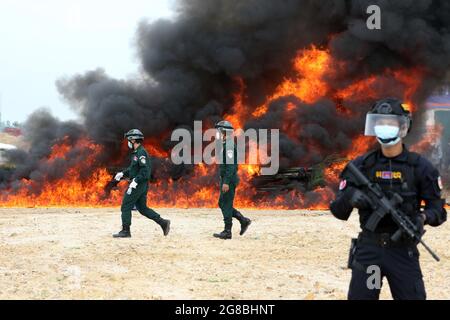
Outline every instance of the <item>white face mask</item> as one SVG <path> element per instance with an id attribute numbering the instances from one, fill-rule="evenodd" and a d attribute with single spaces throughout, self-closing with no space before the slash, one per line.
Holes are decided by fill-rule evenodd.
<path id="1" fill-rule="evenodd" d="M 380 144 L 385 145 L 394 145 L 398 143 L 401 139 L 399 136 L 399 132 L 400 130 L 398 126 L 384 125 L 379 125 L 374 127 L 374 130 L 378 140 Z"/>
<path id="2" fill-rule="evenodd" d="M 128 147 L 129 149 L 133 149 L 133 145 L 129 140 L 128 142 Z"/>

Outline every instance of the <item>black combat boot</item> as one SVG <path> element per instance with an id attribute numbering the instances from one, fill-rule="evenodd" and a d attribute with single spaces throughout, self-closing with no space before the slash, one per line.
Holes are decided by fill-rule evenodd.
<path id="1" fill-rule="evenodd" d="M 171 224 L 170 220 L 166 220 L 161 218 L 157 221 L 156 221 L 161 227 L 163 231 L 164 236 L 167 236 L 169 234 L 170 230 L 170 224 Z"/>
<path id="2" fill-rule="evenodd" d="M 249 219 L 243 216 L 239 211 L 235 210 L 233 212 L 233 217 L 237 219 L 240 223 L 241 227 L 240 236 L 244 235 L 250 225 L 252 221 Z"/>
<path id="3" fill-rule="evenodd" d="M 232 235 L 231 231 L 225 230 L 220 233 L 215 233 L 213 236 L 217 238 L 225 240 L 232 239 Z"/>
<path id="4" fill-rule="evenodd" d="M 232 226 L 226 224 L 225 227 L 224 231 L 220 232 L 222 233 L 217 233 L 213 234 L 214 237 L 225 240 L 230 239 L 232 239 L 232 231 L 231 233 Z"/>
<path id="5" fill-rule="evenodd" d="M 130 226 L 123 226 L 122 230 L 118 233 L 113 235 L 114 238 L 131 238 Z"/>

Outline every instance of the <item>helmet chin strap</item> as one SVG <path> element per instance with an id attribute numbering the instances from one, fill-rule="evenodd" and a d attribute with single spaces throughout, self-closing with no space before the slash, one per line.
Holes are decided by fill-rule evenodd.
<path id="1" fill-rule="evenodd" d="M 378 141 L 381 145 L 386 146 L 390 146 L 395 145 L 401 141 L 401 139 L 402 138 L 398 137 L 387 139 L 382 139 L 378 137 L 377 138 Z"/>

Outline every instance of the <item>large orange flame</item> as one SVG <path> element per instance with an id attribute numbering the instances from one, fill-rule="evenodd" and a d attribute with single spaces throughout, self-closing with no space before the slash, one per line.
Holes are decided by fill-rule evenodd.
<path id="1" fill-rule="evenodd" d="M 273 101 L 282 97 L 292 96 L 307 104 L 313 103 L 325 97 L 335 101 L 337 110 L 350 117 L 352 113 L 341 106 L 339 101 L 366 101 L 379 97 L 393 80 L 403 86 L 404 98 L 413 112 L 416 108 L 413 103 L 415 94 L 421 82 L 421 70 L 386 70 L 385 75 L 372 75 L 364 79 L 360 79 L 339 89 L 331 89 L 328 84 L 326 78 L 332 77 L 335 72 L 334 67 L 343 65 L 333 59 L 328 49 L 312 47 L 300 51 L 292 63 L 292 74 L 276 86 L 274 92 L 267 94 L 266 102 L 254 110 L 245 104 L 246 85 L 242 78 L 236 78 L 237 90 L 233 95 L 234 102 L 225 118 L 237 128 L 242 128 L 249 119 L 259 118 L 265 115 Z M 20 185 L 5 191 L 0 197 L 1 205 L 9 207 L 31 207 L 70 206 L 83 207 L 116 206 L 120 204 L 123 193 L 127 186 L 126 182 L 122 182 L 117 190 L 105 195 L 104 187 L 112 179 L 112 175 L 96 162 L 97 156 L 104 151 L 100 146 L 86 139 L 82 139 L 73 146 L 66 139 L 54 145 L 50 156 L 41 165 L 51 166 L 59 161 L 67 161 L 66 156 L 74 147 L 84 151 L 84 156 L 67 170 L 63 177 L 45 177 L 43 185 L 32 180 L 21 180 Z M 150 206 L 159 207 L 216 207 L 219 193 L 215 167 L 202 164 L 196 166 L 193 172 L 175 181 L 169 179 L 151 184 L 148 201 Z M 319 186 L 309 198 L 302 193 L 295 190 L 275 195 L 259 195 L 249 181 L 261 171 L 258 165 L 241 165 L 240 170 L 240 184 L 236 198 L 236 206 L 247 208 L 263 208 L 286 209 L 297 208 L 326 209 L 334 194 L 330 187 Z M 338 184 L 338 175 L 349 160 L 367 151 L 374 139 L 360 136 L 353 141 L 352 147 L 340 156 L 340 160 L 331 164 L 322 171 L 329 186 Z M 162 148 L 156 140 L 148 139 L 144 145 L 153 156 L 167 159 L 171 153 Z M 293 103 L 287 103 L 284 112 L 287 120 L 299 106 Z M 288 135 L 298 129 L 290 126 L 286 120 L 286 126 L 280 129 Z M 417 149 L 425 147 L 418 144 Z M 86 177 L 86 171 L 91 174 Z"/>
<path id="2" fill-rule="evenodd" d="M 299 53 L 293 62 L 293 65 L 296 75 L 295 79 L 287 78 L 278 86 L 273 94 L 267 99 L 266 103 L 256 109 L 253 113 L 253 117 L 260 117 L 267 112 L 270 102 L 281 97 L 293 95 L 306 103 L 312 103 L 325 96 L 328 89 L 327 85 L 323 78 L 329 69 L 331 58 L 329 51 L 319 49 L 314 46 L 312 48 L 299 51 Z"/>

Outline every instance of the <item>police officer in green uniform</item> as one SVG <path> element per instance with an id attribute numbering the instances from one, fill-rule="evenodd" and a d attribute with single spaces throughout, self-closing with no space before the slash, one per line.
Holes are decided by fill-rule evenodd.
<path id="1" fill-rule="evenodd" d="M 125 177 L 130 179 L 130 184 L 123 198 L 121 209 L 122 215 L 122 230 L 118 233 L 113 235 L 114 238 L 131 238 L 130 228 L 131 224 L 131 212 L 134 207 L 144 216 L 154 221 L 160 225 L 166 237 L 170 230 L 170 220 L 166 220 L 162 218 L 153 210 L 147 207 L 147 200 L 148 184 L 151 174 L 151 160 L 149 154 L 144 148 L 142 144 L 144 140 L 144 136 L 140 130 L 134 129 L 126 133 L 125 137 L 128 141 L 128 146 L 131 151 L 131 164 L 125 171 L 117 173 L 114 179 L 118 181 Z"/>
<path id="2" fill-rule="evenodd" d="M 223 215 L 225 227 L 223 232 L 214 234 L 214 237 L 221 239 L 232 239 L 232 218 L 236 219 L 240 222 L 241 228 L 240 235 L 242 236 L 247 230 L 252 221 L 245 217 L 237 210 L 233 207 L 233 203 L 235 195 L 235 191 L 239 181 L 237 173 L 238 169 L 237 158 L 237 149 L 233 139 L 233 131 L 234 129 L 230 122 L 226 121 L 221 121 L 214 126 L 218 131 L 218 135 L 222 142 L 222 162 L 219 167 L 220 185 L 220 191 L 219 206 Z"/>

